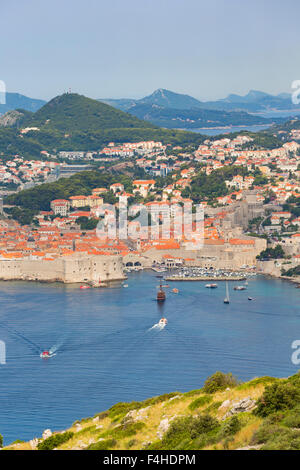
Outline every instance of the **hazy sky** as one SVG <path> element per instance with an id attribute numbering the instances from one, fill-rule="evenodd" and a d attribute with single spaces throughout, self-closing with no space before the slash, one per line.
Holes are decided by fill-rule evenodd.
<path id="1" fill-rule="evenodd" d="M 166 88 L 177 92 L 190 94 L 200 99 L 223 98 L 230 92 L 245 94 L 250 88 L 275 93 L 290 91 L 291 82 L 300 78 L 300 29 L 299 24 L 300 0 L 72 0 L 0 0 L 0 35 L 1 39 L 0 56 L 0 79 L 6 82 L 7 90 L 22 93 L 32 97 L 48 99 L 69 89 L 94 98 L 143 97 L 158 88 Z"/>

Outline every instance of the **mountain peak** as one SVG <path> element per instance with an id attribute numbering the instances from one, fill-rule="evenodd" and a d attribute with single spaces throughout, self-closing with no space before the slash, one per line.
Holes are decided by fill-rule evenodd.
<path id="1" fill-rule="evenodd" d="M 30 120 L 30 126 L 45 127 L 48 129 L 55 129 L 66 132 L 69 131 L 97 131 L 102 129 L 119 128 L 138 128 L 153 127 L 151 124 L 144 122 L 133 116 L 116 109 L 109 105 L 76 93 L 65 93 L 55 97 L 34 114 Z"/>
<path id="2" fill-rule="evenodd" d="M 163 88 L 159 88 L 149 95 L 136 102 L 140 104 L 145 104 L 156 105 L 164 107 L 180 109 L 188 109 L 202 106 L 201 105 L 201 102 L 194 98 L 188 95 L 182 94 L 177 93 Z"/>

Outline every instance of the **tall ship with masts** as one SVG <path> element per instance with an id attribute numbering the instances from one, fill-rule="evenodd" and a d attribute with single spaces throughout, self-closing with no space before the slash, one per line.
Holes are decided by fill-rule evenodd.
<path id="1" fill-rule="evenodd" d="M 165 291 L 164 291 L 162 287 L 162 283 L 160 281 L 160 286 L 158 291 L 157 294 L 157 300 L 158 302 L 162 302 L 165 301 L 166 297 Z"/>

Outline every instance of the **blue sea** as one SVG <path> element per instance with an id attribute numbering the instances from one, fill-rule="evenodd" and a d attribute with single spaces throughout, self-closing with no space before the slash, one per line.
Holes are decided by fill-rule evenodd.
<path id="1" fill-rule="evenodd" d="M 93 415 L 120 401 L 142 400 L 148 397 L 173 391 L 185 392 L 202 386 L 206 378 L 217 370 L 231 372 L 242 381 L 258 376 L 267 375 L 283 377 L 296 373 L 297 367 L 291 363 L 291 343 L 300 337 L 300 290 L 288 282 L 260 277 L 250 280 L 247 291 L 233 291 L 234 282 L 229 284 L 231 303 L 224 305 L 225 285 L 220 281 L 218 289 L 206 289 L 203 282 L 174 282 L 166 289 L 167 299 L 160 307 L 155 300 L 158 280 L 152 272 L 129 273 L 128 288 L 121 287 L 80 290 L 79 286 L 18 282 L 0 282 L 0 339 L 6 343 L 7 360 L 5 365 L 0 365 L 0 430 L 6 444 L 18 439 L 26 440 L 40 435 L 44 429 L 58 430 L 67 428 L 77 419 Z M 44 361 L 39 355 L 41 350 L 52 348 L 57 355 Z M 164 329 L 151 328 L 163 316 L 169 320 Z M 171 292 L 173 287 L 180 289 L 178 295 Z M 248 302 L 249 295 L 255 299 Z"/>

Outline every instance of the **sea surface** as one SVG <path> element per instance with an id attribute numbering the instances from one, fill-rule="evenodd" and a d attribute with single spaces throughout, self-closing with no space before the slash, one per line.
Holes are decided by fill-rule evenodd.
<path id="1" fill-rule="evenodd" d="M 187 131 L 194 132 L 210 136 L 213 136 L 221 134 L 225 134 L 244 131 L 247 130 L 253 132 L 257 132 L 261 131 L 270 127 L 270 125 L 248 125 L 243 126 L 221 127 L 208 128 L 186 129 L 182 129 Z"/>
<path id="2" fill-rule="evenodd" d="M 158 282 L 154 272 L 129 273 L 128 288 L 121 287 L 82 290 L 77 286 L 20 282 L 0 282 L 0 340 L 5 341 L 7 354 L 6 365 L 0 365 L 0 430 L 6 444 L 18 439 L 26 440 L 40 435 L 47 428 L 58 430 L 67 428 L 77 419 L 93 415 L 120 401 L 142 400 L 151 396 L 174 391 L 182 392 L 201 387 L 207 377 L 217 370 L 231 372 L 241 380 L 247 380 L 257 376 L 268 375 L 283 377 L 296 373 L 298 367 L 291 362 L 291 343 L 300 337 L 300 291 L 288 282 L 258 277 L 250 281 L 246 291 L 233 291 L 234 283 L 230 283 L 230 305 L 224 305 L 225 287 L 221 281 L 217 289 L 206 289 L 204 282 L 173 282 L 166 290 L 167 298 L 163 306 L 159 306 L 155 300 Z M 55 356 L 46 360 L 39 358 L 40 350 L 50 349 L 57 352 Z M 164 329 L 153 327 L 163 315 L 169 321 Z M 178 295 L 171 292 L 173 287 L 180 289 Z M 253 297 L 253 301 L 248 300 L 249 295 Z"/>

